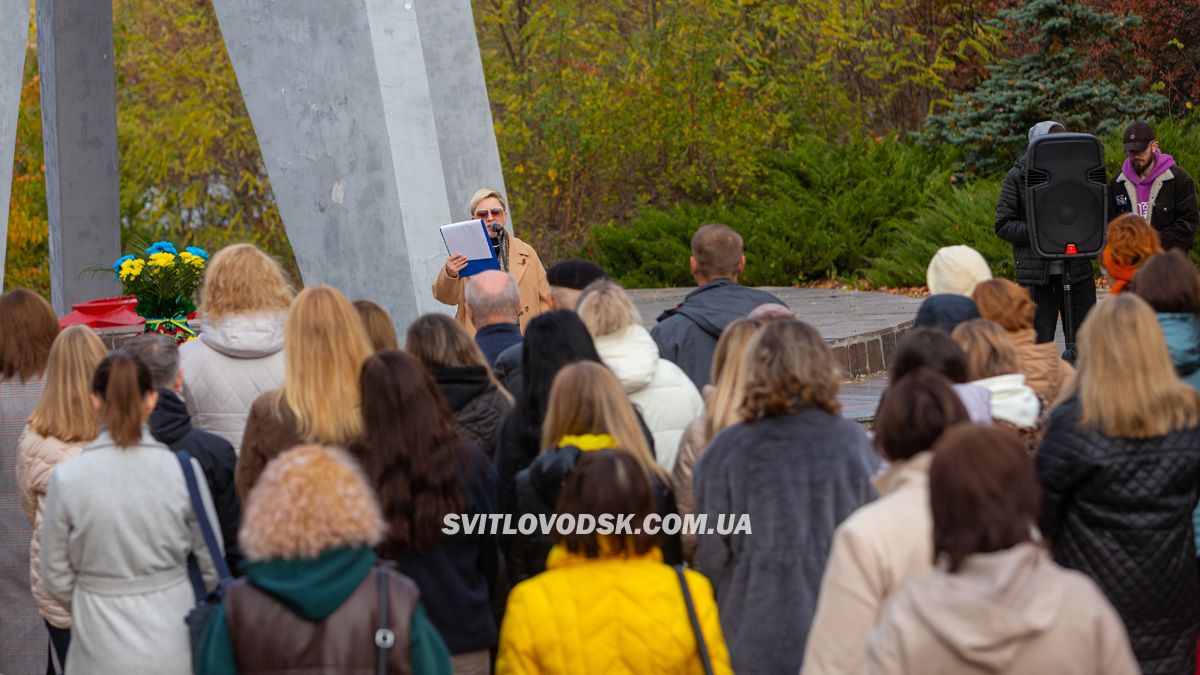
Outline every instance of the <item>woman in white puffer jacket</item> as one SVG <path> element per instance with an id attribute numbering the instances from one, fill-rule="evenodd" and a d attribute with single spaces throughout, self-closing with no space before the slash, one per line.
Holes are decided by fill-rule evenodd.
<path id="1" fill-rule="evenodd" d="M 272 258 L 251 244 L 237 244 L 223 249 L 214 255 L 206 270 L 200 308 L 201 333 L 198 338 L 183 344 L 180 349 L 180 370 L 183 375 L 183 394 L 194 426 L 227 439 L 238 451 L 251 405 L 260 394 L 278 388 L 284 378 L 284 324 L 294 293 L 281 266 Z"/>
<path id="2" fill-rule="evenodd" d="M 660 357 L 658 346 L 648 332 L 640 323 L 640 316 L 629 295 L 614 281 L 603 279 L 586 287 L 579 298 L 577 312 L 593 337 L 597 351 L 605 365 L 614 372 L 632 402 L 639 410 L 647 426 L 653 434 L 657 461 L 668 473 L 673 469 L 681 436 L 686 426 L 703 411 L 703 399 L 689 377 L 675 364 Z"/>

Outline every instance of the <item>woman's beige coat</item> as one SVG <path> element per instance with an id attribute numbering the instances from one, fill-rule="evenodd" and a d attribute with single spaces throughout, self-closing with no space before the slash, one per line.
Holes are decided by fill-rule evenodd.
<path id="1" fill-rule="evenodd" d="M 32 593 L 42 617 L 54 627 L 66 629 L 71 628 L 71 619 L 69 611 L 51 597 L 42 586 L 40 564 L 40 537 L 47 490 L 55 468 L 62 462 L 79 454 L 89 442 L 65 443 L 54 437 L 42 437 L 27 427 L 19 439 L 17 451 L 17 477 L 22 505 L 33 529 L 30 545 L 30 579 Z"/>
<path id="2" fill-rule="evenodd" d="M 516 279 L 520 295 L 521 307 L 519 318 L 520 328 L 523 334 L 529 321 L 549 309 L 550 291 L 545 268 L 533 248 L 513 235 L 505 235 L 510 238 L 508 270 Z M 439 271 L 432 287 L 433 298 L 444 304 L 457 306 L 455 319 L 474 337 L 475 329 L 466 316 L 465 303 L 465 287 L 470 278 L 447 276 L 444 265 Z"/>
<path id="3" fill-rule="evenodd" d="M 909 579 L 932 569 L 932 519 L 929 506 L 928 474 L 933 455 L 928 451 L 916 455 L 906 462 L 894 465 L 876 481 L 882 497 L 856 511 L 837 528 L 824 574 L 815 615 L 809 634 L 802 673 L 806 675 L 859 674 L 868 638 L 891 597 L 901 589 Z"/>

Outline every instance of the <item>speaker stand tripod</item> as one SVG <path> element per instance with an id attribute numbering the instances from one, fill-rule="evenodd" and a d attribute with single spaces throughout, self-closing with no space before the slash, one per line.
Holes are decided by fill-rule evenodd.
<path id="1" fill-rule="evenodd" d="M 1077 358 L 1077 352 L 1075 338 L 1075 331 L 1073 319 L 1073 307 L 1070 278 L 1063 260 L 1050 260 L 1049 265 L 1049 274 L 1052 276 L 1056 274 L 1060 275 L 1062 286 L 1062 323 L 1065 347 L 1061 357 L 1074 366 Z"/>

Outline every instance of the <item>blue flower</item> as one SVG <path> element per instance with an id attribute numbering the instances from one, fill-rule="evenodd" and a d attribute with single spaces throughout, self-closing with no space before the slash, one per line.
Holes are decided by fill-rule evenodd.
<path id="1" fill-rule="evenodd" d="M 185 247 L 185 251 L 204 259 L 207 260 L 209 256 L 205 250 L 201 248 L 193 246 Z"/>
<path id="2" fill-rule="evenodd" d="M 116 260 L 112 266 L 112 268 L 115 272 L 119 271 L 123 263 L 136 257 L 132 255 L 124 255 Z"/>
<path id="3" fill-rule="evenodd" d="M 149 246 L 146 250 L 147 255 L 151 255 L 162 252 L 167 252 L 176 255 L 177 253 L 177 249 L 173 243 L 166 241 L 158 241 Z"/>

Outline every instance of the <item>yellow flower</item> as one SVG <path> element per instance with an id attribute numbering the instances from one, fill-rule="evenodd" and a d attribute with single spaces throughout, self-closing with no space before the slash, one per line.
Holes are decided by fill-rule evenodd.
<path id="1" fill-rule="evenodd" d="M 180 260 L 189 265 L 202 269 L 204 268 L 205 262 L 203 258 L 186 251 L 179 253 Z"/>
<path id="2" fill-rule="evenodd" d="M 173 265 L 175 261 L 175 255 L 167 252 L 153 253 L 149 258 L 149 265 L 160 267 L 168 267 Z"/>
<path id="3" fill-rule="evenodd" d="M 119 273 L 121 280 L 125 281 L 129 281 L 137 278 L 143 270 L 145 265 L 145 261 L 140 259 L 131 259 L 122 263 Z"/>

